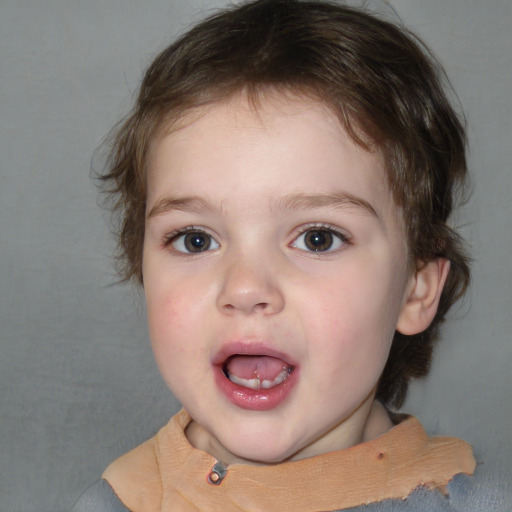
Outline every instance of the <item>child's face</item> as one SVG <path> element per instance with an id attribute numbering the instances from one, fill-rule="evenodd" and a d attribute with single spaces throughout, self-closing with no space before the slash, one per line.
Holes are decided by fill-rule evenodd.
<path id="1" fill-rule="evenodd" d="M 209 107 L 203 116 L 153 143 L 148 174 L 147 220 L 143 258 L 143 274 L 150 334 L 157 363 L 169 387 L 208 436 L 211 454 L 221 453 L 226 463 L 238 457 L 263 462 L 297 459 L 355 444 L 359 441 L 405 300 L 410 275 L 403 222 L 387 187 L 381 155 L 368 152 L 355 145 L 332 114 L 317 103 L 280 97 L 264 99 L 262 108 L 254 111 L 242 97 Z"/>

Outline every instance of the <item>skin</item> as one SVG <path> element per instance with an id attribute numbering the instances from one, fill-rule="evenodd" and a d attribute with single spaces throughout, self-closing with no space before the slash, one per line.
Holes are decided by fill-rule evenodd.
<path id="1" fill-rule="evenodd" d="M 411 271 L 402 216 L 387 186 L 381 154 L 357 147 L 331 112 L 315 101 L 280 95 L 266 95 L 256 111 L 242 95 L 212 105 L 185 119 L 181 127 L 152 141 L 147 180 L 147 217 L 143 257 L 143 273 L 150 335 L 156 360 L 166 382 L 193 419 L 186 432 L 190 443 L 227 463 L 269 463 L 299 459 L 348 447 L 383 434 L 393 425 L 382 407 L 374 399 L 377 383 L 387 359 L 395 328 L 415 332 L 431 320 L 424 307 L 427 291 L 434 308 L 437 304 L 431 284 L 442 287 L 443 266 L 429 266 L 425 276 Z M 285 399 L 269 410 L 251 410 L 232 403 L 216 384 L 214 358 L 233 343 L 253 349 L 277 351 L 294 363 L 293 385 Z M 306 245 L 306 234 L 315 229 L 333 236 L 333 245 L 326 250 L 314 252 Z M 190 227 L 211 244 L 207 251 L 189 253 L 183 242 Z"/>

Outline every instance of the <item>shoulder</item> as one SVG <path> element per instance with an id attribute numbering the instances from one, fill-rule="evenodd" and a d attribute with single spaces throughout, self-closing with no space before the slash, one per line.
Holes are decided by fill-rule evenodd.
<path id="1" fill-rule="evenodd" d="M 112 489 L 109 483 L 105 480 L 101 479 L 84 491 L 75 505 L 72 509 L 72 512 L 129 512 L 129 509 L 124 506 Z"/>
<path id="2" fill-rule="evenodd" d="M 406 499 L 389 499 L 369 504 L 341 510 L 336 512 L 464 512 L 510 512 L 512 508 L 512 492 L 508 488 L 508 483 L 504 477 L 491 470 L 480 465 L 473 475 L 458 474 L 454 476 L 448 485 L 448 494 L 444 495 L 437 490 L 430 490 L 425 487 L 419 487 L 412 491 Z"/>
<path id="3" fill-rule="evenodd" d="M 89 503 L 90 499 L 108 498 L 113 495 L 117 500 L 116 504 L 123 506 L 119 510 L 123 512 L 127 510 L 135 512 L 152 512 L 156 510 L 161 510 L 163 496 L 162 477 L 162 458 L 165 467 L 165 461 L 169 459 L 175 460 L 180 447 L 187 444 L 184 431 L 190 420 L 189 415 L 183 410 L 178 413 L 153 437 L 139 446 L 112 462 L 103 473 L 101 481 L 85 492 L 79 503 Z M 83 506 L 72 512 L 81 512 L 103 510 L 100 508 L 87 508 Z M 110 508 L 104 510 L 110 512 Z M 113 512 L 119 509 L 113 508 Z"/>
<path id="4" fill-rule="evenodd" d="M 102 479 L 108 483 L 118 496 L 122 497 L 122 501 L 129 509 L 144 512 L 148 510 L 156 510 L 161 503 L 162 491 L 158 452 L 158 442 L 156 436 L 112 462 L 103 473 Z"/>

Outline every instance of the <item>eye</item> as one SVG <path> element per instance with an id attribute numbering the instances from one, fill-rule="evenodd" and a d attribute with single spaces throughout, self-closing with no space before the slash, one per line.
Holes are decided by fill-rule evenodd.
<path id="1" fill-rule="evenodd" d="M 170 245 L 175 251 L 188 254 L 206 252 L 206 251 L 218 249 L 219 245 L 212 236 L 201 230 L 197 229 L 189 229 L 173 234 L 171 234 L 165 244 L 166 245 Z"/>
<path id="2" fill-rule="evenodd" d="M 330 228 L 324 227 L 315 227 L 301 233 L 292 243 L 291 247 L 310 252 L 331 252 L 339 249 L 348 242 L 346 237 L 340 233 Z"/>

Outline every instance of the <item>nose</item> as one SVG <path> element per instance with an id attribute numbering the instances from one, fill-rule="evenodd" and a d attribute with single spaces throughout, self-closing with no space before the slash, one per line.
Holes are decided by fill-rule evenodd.
<path id="1" fill-rule="evenodd" d="M 278 314 L 284 307 L 285 302 L 283 294 L 278 284 L 278 273 L 272 270 L 268 262 L 258 261 L 254 258 L 247 258 L 239 255 L 235 261 L 231 262 L 223 273 L 222 284 L 217 299 L 217 307 L 223 314 L 232 315 L 239 313 L 250 315 L 258 312 L 265 315 Z"/>

